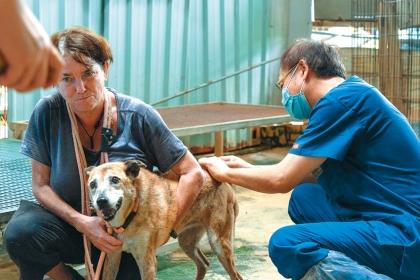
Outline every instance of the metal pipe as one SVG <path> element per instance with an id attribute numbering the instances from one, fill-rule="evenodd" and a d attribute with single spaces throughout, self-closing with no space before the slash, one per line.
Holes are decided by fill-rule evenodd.
<path id="1" fill-rule="evenodd" d="M 278 58 L 271 59 L 249 67 L 245 69 L 232 73 L 234 74 L 227 75 L 218 79 L 211 81 L 209 81 L 203 84 L 197 86 L 191 89 L 188 89 L 180 92 L 172 96 L 167 97 L 150 104 L 150 105 L 155 106 L 155 105 L 175 98 L 189 93 L 191 92 L 210 85 L 227 79 L 242 73 L 272 62 L 277 60 L 281 58 L 280 57 L 276 57 Z"/>

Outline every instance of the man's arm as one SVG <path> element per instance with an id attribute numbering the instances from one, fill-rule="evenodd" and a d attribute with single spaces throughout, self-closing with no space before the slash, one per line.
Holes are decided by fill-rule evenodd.
<path id="1" fill-rule="evenodd" d="M 230 167 L 229 163 L 223 159 L 215 157 L 209 158 L 201 158 L 199 162 L 203 168 L 208 170 L 211 175 L 218 181 L 231 183 L 256 191 L 264 193 L 286 193 L 290 191 L 302 182 L 316 182 L 315 178 L 311 173 L 323 163 L 326 159 L 325 157 L 308 157 L 291 154 L 288 154 L 282 161 L 274 165 L 260 166 L 254 166 L 234 168 Z"/>

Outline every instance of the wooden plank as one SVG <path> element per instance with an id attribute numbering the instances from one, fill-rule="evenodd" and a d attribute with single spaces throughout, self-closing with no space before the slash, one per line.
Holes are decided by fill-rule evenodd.
<path id="1" fill-rule="evenodd" d="M 224 138 L 223 131 L 219 131 L 215 132 L 215 145 L 214 152 L 215 156 L 222 156 L 224 152 L 224 146 L 223 148 L 224 142 Z"/>

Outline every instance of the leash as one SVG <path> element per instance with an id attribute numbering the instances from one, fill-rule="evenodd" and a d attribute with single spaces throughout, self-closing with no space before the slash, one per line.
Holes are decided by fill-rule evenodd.
<path id="1" fill-rule="evenodd" d="M 94 280 L 98 280 L 100 277 L 100 276 L 104 262 L 106 254 L 105 252 L 101 251 L 101 252 L 97 267 L 96 274 L 94 273 L 93 277 Z M 108 234 L 112 235 L 112 228 L 107 227 L 107 230 Z M 91 261 L 90 264 L 91 266 Z"/>
<path id="2" fill-rule="evenodd" d="M 87 166 L 82 144 L 80 140 L 77 125 L 77 120 L 73 111 L 66 102 L 68 113 L 70 118 L 73 142 L 77 161 L 81 186 L 82 210 L 82 214 L 89 216 L 91 216 L 90 200 L 86 177 L 84 173 L 84 170 Z M 100 164 L 108 162 L 108 156 L 109 144 L 114 141 L 112 128 L 112 103 L 110 94 L 107 90 L 105 99 L 104 97 L 103 123 L 101 145 L 101 157 Z M 95 279 L 95 280 L 99 279 L 106 253 L 102 251 L 97 268 L 97 273 L 95 273 L 91 259 L 91 242 L 84 233 L 83 236 L 85 256 L 85 265 L 87 273 L 87 279 L 90 280 Z M 112 229 L 108 229 L 108 233 L 112 235 Z"/>
<path id="3" fill-rule="evenodd" d="M 107 221 L 107 230 L 108 234 L 112 235 L 114 230 L 117 234 L 124 232 L 134 217 L 137 212 L 138 207 L 138 203 L 136 198 L 132 212 L 129 215 L 124 223 L 121 227 L 112 227 Z M 102 269 L 106 255 L 106 253 L 102 251 L 98 262 L 96 273 L 94 276 L 94 280 L 99 280 L 99 279 Z"/>

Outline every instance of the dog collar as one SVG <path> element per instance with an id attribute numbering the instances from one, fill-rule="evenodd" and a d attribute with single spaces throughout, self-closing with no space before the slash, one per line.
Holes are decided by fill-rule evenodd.
<path id="1" fill-rule="evenodd" d="M 113 228 L 114 231 L 119 234 L 123 232 L 124 232 L 124 231 L 128 226 L 134 217 L 136 213 L 136 211 L 135 213 L 134 211 L 130 213 L 125 222 L 121 227 Z"/>
<path id="2" fill-rule="evenodd" d="M 129 215 L 123 225 L 119 227 L 113 227 L 114 233 L 115 231 L 118 235 L 119 234 L 125 231 L 125 230 L 129 225 L 133 219 L 136 214 L 138 207 L 138 200 L 137 198 L 134 202 L 134 206 L 131 213 Z"/>

